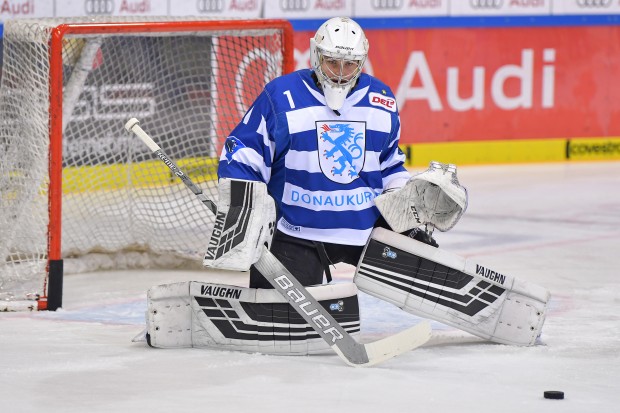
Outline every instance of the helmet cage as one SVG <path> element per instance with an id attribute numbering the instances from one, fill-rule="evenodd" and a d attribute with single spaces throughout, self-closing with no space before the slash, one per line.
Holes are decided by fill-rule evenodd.
<path id="1" fill-rule="evenodd" d="M 318 45 L 316 50 L 318 61 L 315 70 L 321 78 L 322 83 L 326 83 L 333 87 L 343 87 L 353 85 L 361 73 L 366 59 L 366 55 L 358 56 L 329 51 L 325 50 Z M 332 60 L 338 63 L 338 66 L 332 65 L 323 65 L 327 60 Z M 354 70 L 348 69 L 345 70 L 345 66 L 349 67 L 351 65 L 355 65 Z"/>

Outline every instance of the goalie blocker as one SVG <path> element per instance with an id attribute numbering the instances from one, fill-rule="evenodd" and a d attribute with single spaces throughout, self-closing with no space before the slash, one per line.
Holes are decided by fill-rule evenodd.
<path id="1" fill-rule="evenodd" d="M 210 235 L 207 250 L 202 264 L 206 267 L 237 271 L 248 271 L 251 265 L 257 262 L 260 258 L 264 245 L 268 248 L 271 243 L 275 229 L 276 212 L 274 199 L 268 194 L 266 185 L 262 182 L 220 178 L 219 183 L 219 199 L 214 226 Z"/>
<path id="2" fill-rule="evenodd" d="M 228 285 L 194 282 L 184 282 L 156 286 L 149 289 L 147 295 L 147 340 L 150 346 L 162 348 L 201 347 L 284 355 L 303 355 L 333 351 L 331 347 L 298 313 L 277 290 L 246 288 Z M 308 287 L 308 292 L 353 336 L 359 335 L 360 323 L 357 289 L 353 283 Z"/>
<path id="3" fill-rule="evenodd" d="M 359 262 L 354 280 L 359 290 L 389 302 L 412 314 L 442 322 L 480 337 L 499 343 L 522 346 L 534 345 L 541 332 L 550 295 L 543 287 L 523 281 L 443 250 L 429 246 L 383 228 L 376 228 L 372 233 Z"/>

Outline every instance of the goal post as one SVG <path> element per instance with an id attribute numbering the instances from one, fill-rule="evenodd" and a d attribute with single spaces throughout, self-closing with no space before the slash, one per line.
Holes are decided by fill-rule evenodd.
<path id="1" fill-rule="evenodd" d="M 241 20 L 101 17 L 82 21 L 51 19 L 12 20 L 4 27 L 4 59 L 0 90 L 0 277 L 0 310 L 56 309 L 62 306 L 63 273 L 122 267 L 168 267 L 200 262 L 213 218 L 149 153 L 122 128 L 126 120 L 134 116 L 141 118 L 195 182 L 214 194 L 218 159 L 223 141 L 269 80 L 293 70 L 293 32 L 289 21 L 269 19 Z"/>

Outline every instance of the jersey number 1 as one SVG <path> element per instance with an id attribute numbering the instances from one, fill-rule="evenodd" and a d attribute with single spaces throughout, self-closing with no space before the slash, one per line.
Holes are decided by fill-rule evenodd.
<path id="1" fill-rule="evenodd" d="M 282 93 L 287 97 L 291 109 L 294 109 L 295 107 L 294 100 L 293 102 L 292 96 L 290 90 L 287 90 Z"/>

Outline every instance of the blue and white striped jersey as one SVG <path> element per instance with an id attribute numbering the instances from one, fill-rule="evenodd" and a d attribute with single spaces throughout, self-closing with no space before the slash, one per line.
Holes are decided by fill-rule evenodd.
<path id="1" fill-rule="evenodd" d="M 410 176 L 404 167 L 405 156 L 399 149 L 400 121 L 393 93 L 383 82 L 363 73 L 339 112 L 340 116 L 326 106 L 325 98 L 312 77 L 312 70 L 304 69 L 275 79 L 268 84 L 227 139 L 221 155 L 218 172 L 219 177 L 264 181 L 278 206 L 278 229 L 292 236 L 305 239 L 347 245 L 364 245 L 379 214 L 373 199 L 387 188 L 402 186 Z"/>

